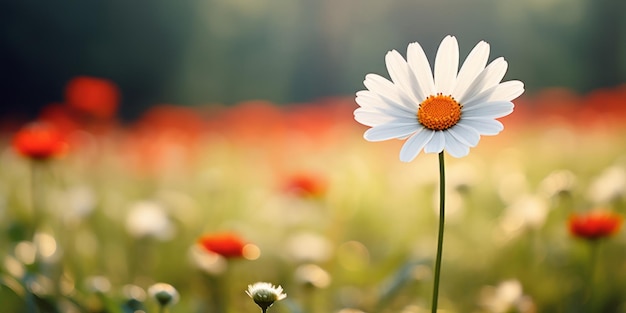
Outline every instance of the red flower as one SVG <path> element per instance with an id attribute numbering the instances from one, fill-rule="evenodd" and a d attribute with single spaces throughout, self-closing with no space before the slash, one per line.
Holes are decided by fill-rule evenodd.
<path id="1" fill-rule="evenodd" d="M 63 153 L 67 149 L 67 144 L 57 128 L 50 124 L 42 122 L 33 122 L 22 127 L 15 135 L 12 142 L 14 149 L 24 156 L 36 160 L 45 160 Z"/>
<path id="2" fill-rule="evenodd" d="M 205 249 L 210 252 L 218 254 L 226 258 L 238 258 L 244 256 L 244 248 L 246 244 L 239 236 L 233 233 L 224 232 L 226 233 L 222 233 L 208 234 L 202 236 L 198 239 L 198 243 Z"/>
<path id="3" fill-rule="evenodd" d="M 621 215 L 615 213 L 604 211 L 593 211 L 585 214 L 575 214 L 570 217 L 569 222 L 569 229 L 571 234 L 577 237 L 592 240 L 610 236 L 616 233 L 619 229 L 623 219 Z"/>
<path id="4" fill-rule="evenodd" d="M 59 131 L 69 137 L 74 131 L 81 129 L 80 121 L 75 115 L 71 108 L 63 104 L 59 103 L 52 103 L 42 108 L 42 109 L 38 117 L 38 120 L 54 125 Z"/>
<path id="5" fill-rule="evenodd" d="M 289 177 L 283 187 L 285 192 L 301 197 L 319 197 L 323 195 L 326 191 L 326 181 L 320 177 L 315 175 L 311 174 L 302 173 Z"/>
<path id="6" fill-rule="evenodd" d="M 118 87 L 112 82 L 106 79 L 84 76 L 74 77 L 66 86 L 65 97 L 67 105 L 79 111 L 96 118 L 107 119 L 114 117 L 119 103 L 120 93 Z"/>

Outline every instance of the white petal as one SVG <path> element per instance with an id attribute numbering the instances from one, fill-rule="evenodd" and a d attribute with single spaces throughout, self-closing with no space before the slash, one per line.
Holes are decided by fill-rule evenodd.
<path id="1" fill-rule="evenodd" d="M 403 107 L 379 96 L 372 92 L 367 91 L 357 93 L 356 101 L 359 105 L 361 110 L 372 112 L 378 112 L 389 116 L 401 118 L 415 118 L 416 112 L 412 111 L 408 111 Z"/>
<path id="2" fill-rule="evenodd" d="M 509 101 L 485 101 L 487 102 L 482 102 L 474 105 L 470 107 L 462 107 L 461 110 L 461 114 L 463 118 L 467 116 L 463 115 L 468 112 L 471 112 L 485 107 L 494 106 L 513 106 L 513 103 Z"/>
<path id="3" fill-rule="evenodd" d="M 488 43 L 481 41 L 472 50 L 467 57 L 458 73 L 457 79 L 457 83 L 452 93 L 453 97 L 458 97 L 458 95 L 463 95 L 469 86 L 473 81 L 484 69 L 487 63 L 490 51 L 490 47 Z"/>
<path id="4" fill-rule="evenodd" d="M 408 98 L 404 93 L 404 92 L 397 88 L 393 83 L 381 76 L 376 74 L 368 74 L 365 79 L 364 84 L 368 89 L 376 94 L 389 105 L 405 111 L 409 113 L 413 113 L 417 112 L 418 104 Z"/>
<path id="5" fill-rule="evenodd" d="M 471 147 L 475 147 L 478 143 L 480 139 L 480 135 L 478 131 L 473 128 L 467 126 L 460 123 L 447 130 L 454 137 L 459 141 L 466 145 Z"/>
<path id="6" fill-rule="evenodd" d="M 362 108 L 359 108 L 354 111 L 354 117 L 356 121 L 364 125 L 372 127 L 390 122 L 390 121 L 394 120 L 394 117 L 374 111 L 367 111 Z"/>
<path id="7" fill-rule="evenodd" d="M 432 72 L 427 58 L 419 43 L 416 42 L 409 44 L 407 51 L 407 62 L 414 75 L 418 82 L 420 89 L 421 97 L 416 100 L 422 102 L 428 95 L 435 95 L 436 93 Z"/>
<path id="8" fill-rule="evenodd" d="M 380 141 L 392 139 L 402 138 L 407 136 L 413 133 L 418 130 L 420 126 L 416 123 L 410 123 L 410 124 L 394 122 L 390 122 L 388 123 L 379 125 L 371 128 L 364 133 L 364 138 L 369 141 Z"/>
<path id="9" fill-rule="evenodd" d="M 465 118 L 458 124 L 466 125 L 475 129 L 479 134 L 484 135 L 495 135 L 502 131 L 504 127 L 502 123 L 494 119 L 484 118 Z"/>
<path id="10" fill-rule="evenodd" d="M 359 106 L 360 108 L 367 109 L 372 109 L 385 108 L 389 106 L 375 94 L 369 91 L 358 91 L 356 96 L 355 101 Z"/>
<path id="11" fill-rule="evenodd" d="M 364 105 L 360 102 L 359 101 L 360 98 L 372 98 L 372 92 L 371 92 L 368 90 L 361 90 L 356 93 L 356 101 L 359 106 L 363 107 Z"/>
<path id="12" fill-rule="evenodd" d="M 485 69 L 489 68 L 489 74 L 484 77 L 485 81 L 483 90 L 494 86 L 500 83 L 505 75 L 508 68 L 508 62 L 502 57 L 500 57 L 490 63 Z"/>
<path id="13" fill-rule="evenodd" d="M 411 101 L 420 102 L 425 98 L 417 80 L 403 57 L 395 50 L 388 52 L 385 58 L 387 69 L 393 82 L 403 90 L 405 94 L 409 96 Z"/>
<path id="14" fill-rule="evenodd" d="M 446 36 L 439 46 L 435 60 L 434 75 L 434 79 L 436 91 L 449 95 L 452 91 L 456 83 L 456 78 L 458 69 L 459 57 L 459 50 L 456 38 L 452 36 Z"/>
<path id="15" fill-rule="evenodd" d="M 446 152 L 452 156 L 458 158 L 466 156 L 469 152 L 469 147 L 456 139 L 451 133 L 446 133 L 445 136 L 445 148 Z"/>
<path id="16" fill-rule="evenodd" d="M 475 105 L 481 104 L 485 102 L 498 101 L 512 101 L 524 92 L 524 86 L 522 82 L 517 80 L 511 81 L 504 82 L 482 91 L 477 95 L 471 98 L 466 100 L 463 104 L 464 108 L 469 108 Z"/>
<path id="17" fill-rule="evenodd" d="M 368 90 L 374 93 L 379 96 L 384 96 L 391 99 L 400 104 L 399 97 L 397 93 L 397 89 L 395 85 L 390 81 L 383 77 L 377 74 L 369 73 L 371 74 L 367 74 L 363 83 Z"/>
<path id="18" fill-rule="evenodd" d="M 491 88 L 496 85 L 501 81 L 504 76 L 508 67 L 508 63 L 503 59 L 505 58 L 500 57 L 489 64 L 476 78 L 469 86 L 466 91 L 463 95 L 458 95 L 458 101 L 462 103 L 466 102 L 483 91 Z"/>
<path id="19" fill-rule="evenodd" d="M 516 80 L 512 80 L 514 81 L 509 81 L 499 84 L 489 99 L 491 101 L 511 101 L 515 99 L 521 95 L 524 91 L 524 86 L 523 82 Z"/>
<path id="20" fill-rule="evenodd" d="M 400 160 L 403 162 L 409 162 L 413 160 L 430 140 L 433 136 L 434 132 L 425 128 L 421 128 L 420 130 L 407 139 L 407 140 L 402 147 L 400 153 Z"/>
<path id="21" fill-rule="evenodd" d="M 399 85 L 403 85 L 407 72 L 407 68 L 406 63 L 404 59 L 397 50 L 393 50 L 388 52 L 385 56 L 385 62 L 387 70 L 390 75 L 391 79 L 395 84 Z"/>
<path id="22" fill-rule="evenodd" d="M 395 121 L 403 123 L 416 123 L 416 117 L 408 117 L 392 115 L 385 111 L 381 111 L 374 109 L 357 108 L 354 112 L 354 116 L 357 121 L 365 125 L 372 126 L 376 126 L 374 125 L 369 125 L 369 123 L 377 123 L 376 125 L 386 123 L 391 121 Z"/>
<path id="23" fill-rule="evenodd" d="M 434 131 L 434 134 L 432 138 L 427 144 L 424 148 L 425 153 L 438 153 L 442 151 L 443 151 L 445 144 L 445 138 L 443 133 L 445 133 L 442 131 Z"/>
<path id="24" fill-rule="evenodd" d="M 368 90 L 365 90 L 357 92 L 357 96 L 355 100 L 360 107 L 365 108 L 377 108 L 379 109 L 393 107 L 381 98 L 377 93 Z M 396 109 L 399 110 L 405 110 L 401 107 Z M 393 105 L 396 106 L 398 105 Z"/>
<path id="25" fill-rule="evenodd" d="M 481 104 L 489 101 L 490 98 L 497 88 L 499 86 L 494 86 L 494 87 L 484 90 L 470 99 L 465 99 L 465 102 L 461 103 L 465 109 L 467 109 L 479 104 Z"/>
<path id="26" fill-rule="evenodd" d="M 487 118 L 499 118 L 507 115 L 512 113 L 514 106 L 512 102 L 506 101 L 497 101 L 493 102 L 488 102 L 478 105 L 469 108 L 462 111 L 462 118 L 476 117 Z"/>
<path id="27" fill-rule="evenodd" d="M 395 85 L 390 81 L 383 77 L 377 74 L 371 73 L 367 74 L 363 83 L 367 89 L 379 95 L 383 94 L 389 97 L 397 97 L 397 93 Z"/>

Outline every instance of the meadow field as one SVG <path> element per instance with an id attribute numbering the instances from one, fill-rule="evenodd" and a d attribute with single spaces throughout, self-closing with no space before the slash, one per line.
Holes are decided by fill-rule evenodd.
<path id="1" fill-rule="evenodd" d="M 132 122 L 120 122 L 111 114 L 67 114 L 52 106 L 39 118 L 61 129 L 64 149 L 50 158 L 33 158 L 17 152 L 14 136 L 19 127 L 2 133 L 0 172 L 0 240 L 1 257 L 0 288 L 1 312 L 159 312 L 159 307 L 146 290 L 159 281 L 175 287 L 181 299 L 167 310 L 174 313 L 216 313 L 257 312 L 258 308 L 245 292 L 247 286 L 260 280 L 282 286 L 288 297 L 268 309 L 278 313 L 416 313 L 429 311 L 432 288 L 432 270 L 437 238 L 438 156 L 422 153 L 411 163 L 399 162 L 400 141 L 369 143 L 362 138 L 365 127 L 353 121 L 354 97 L 345 97 L 282 106 L 266 101 L 249 101 L 230 106 L 210 105 L 198 107 L 156 105 Z M 626 85 L 579 95 L 565 89 L 549 89 L 515 100 L 515 112 L 501 120 L 506 129 L 496 137 L 484 137 L 467 157 L 457 159 L 446 155 L 447 209 L 439 310 L 447 313 L 564 312 L 626 312 L 626 237 L 619 229 L 603 238 L 589 238 L 570 231 L 572 215 L 601 210 L 626 215 Z"/>

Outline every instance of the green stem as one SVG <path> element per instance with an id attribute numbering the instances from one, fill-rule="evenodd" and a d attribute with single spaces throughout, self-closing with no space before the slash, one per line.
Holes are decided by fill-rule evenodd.
<path id="1" fill-rule="evenodd" d="M 596 285 L 597 277 L 597 263 L 599 244 L 598 240 L 594 240 L 590 242 L 590 255 L 588 273 L 587 284 L 588 288 L 587 295 L 588 306 L 591 312 L 595 312 L 596 307 L 595 290 L 600 285 Z"/>
<path id="2" fill-rule="evenodd" d="M 41 197 L 43 197 L 43 193 L 41 187 L 41 181 L 40 183 L 41 176 L 42 164 L 38 161 L 33 160 L 30 165 L 31 177 L 31 212 L 32 216 L 31 223 L 32 223 L 28 239 L 34 241 L 34 237 L 41 225 L 43 218 L 44 213 L 41 204 Z"/>
<path id="3" fill-rule="evenodd" d="M 443 240 L 445 220 L 445 176 L 444 155 L 443 151 L 439 153 L 439 165 L 440 183 L 439 187 L 440 197 L 439 223 L 438 238 L 437 250 L 435 266 L 434 281 L 433 293 L 432 306 L 432 313 L 437 313 L 438 300 L 439 286 L 441 267 L 441 263 L 443 246 Z"/>
<path id="4" fill-rule="evenodd" d="M 29 286 L 30 282 L 24 282 L 25 290 L 25 297 L 24 295 L 26 307 L 26 312 L 31 313 L 39 313 L 39 310 L 37 306 L 35 297 L 33 293 L 29 290 Z"/>
<path id="5" fill-rule="evenodd" d="M 28 231 L 27 240 L 29 240 L 35 245 L 35 237 L 42 221 L 42 212 L 40 199 L 42 195 L 40 181 L 40 170 L 41 170 L 39 161 L 31 160 L 30 167 L 30 180 L 31 212 L 31 226 Z M 27 312 L 30 313 L 37 313 L 40 311 L 37 304 L 35 296 L 30 289 L 31 281 L 32 278 L 30 273 L 27 273 L 23 282 L 25 290 L 25 297 Z M 43 272 L 41 268 L 41 264 L 37 264 L 39 270 Z"/>

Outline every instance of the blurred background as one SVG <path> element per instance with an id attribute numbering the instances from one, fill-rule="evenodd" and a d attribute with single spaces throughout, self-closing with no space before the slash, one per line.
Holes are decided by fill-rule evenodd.
<path id="1" fill-rule="evenodd" d="M 515 101 L 515 112 L 501 120 L 506 129 L 496 137 L 484 137 L 465 159 L 447 158 L 446 237 L 440 303 L 445 312 L 482 313 L 593 312 L 626 313 L 626 230 L 621 228 L 626 208 L 626 0 L 427 0 L 134 0 L 81 1 L 0 0 L 0 265 L 0 296 L 3 312 L 72 313 L 155 313 L 158 308 L 148 292 L 159 281 L 177 287 L 181 300 L 170 312 L 259 312 L 243 290 L 256 280 L 280 284 L 289 297 L 272 308 L 270 313 L 423 313 L 429 309 L 437 228 L 438 175 L 435 154 L 422 155 L 409 164 L 397 160 L 402 141 L 371 143 L 362 139 L 364 127 L 353 120 L 354 98 L 368 72 L 388 76 L 384 61 L 386 52 L 395 48 L 405 55 L 408 43 L 419 41 L 432 63 L 440 41 L 449 33 L 458 37 L 462 60 L 480 39 L 491 44 L 490 61 L 502 55 L 510 62 L 505 80 L 523 80 L 527 91 Z"/>
<path id="2" fill-rule="evenodd" d="M 404 56 L 408 42 L 419 41 L 431 60 L 441 39 L 448 34 L 456 35 L 460 42 L 462 59 L 480 39 L 489 42 L 492 48 L 491 59 L 504 55 L 511 63 L 506 78 L 524 80 L 529 94 L 546 87 L 565 87 L 581 94 L 597 88 L 615 86 L 626 80 L 626 2 L 619 0 L 541 0 L 521 1 L 503 0 L 389 1 L 367 0 L 240 0 L 64 1 L 26 0 L 0 2 L 0 94 L 0 114 L 26 118 L 33 117 L 46 105 L 63 100 L 64 85 L 73 77 L 85 75 L 109 79 L 119 86 L 122 95 L 119 115 L 125 119 L 135 119 L 150 106 L 163 103 L 194 106 L 216 103 L 230 105 L 244 100 L 263 99 L 282 105 L 309 101 L 330 96 L 351 96 L 361 88 L 364 75 L 372 71 L 387 76 L 384 61 L 386 51 L 397 48 Z"/>

